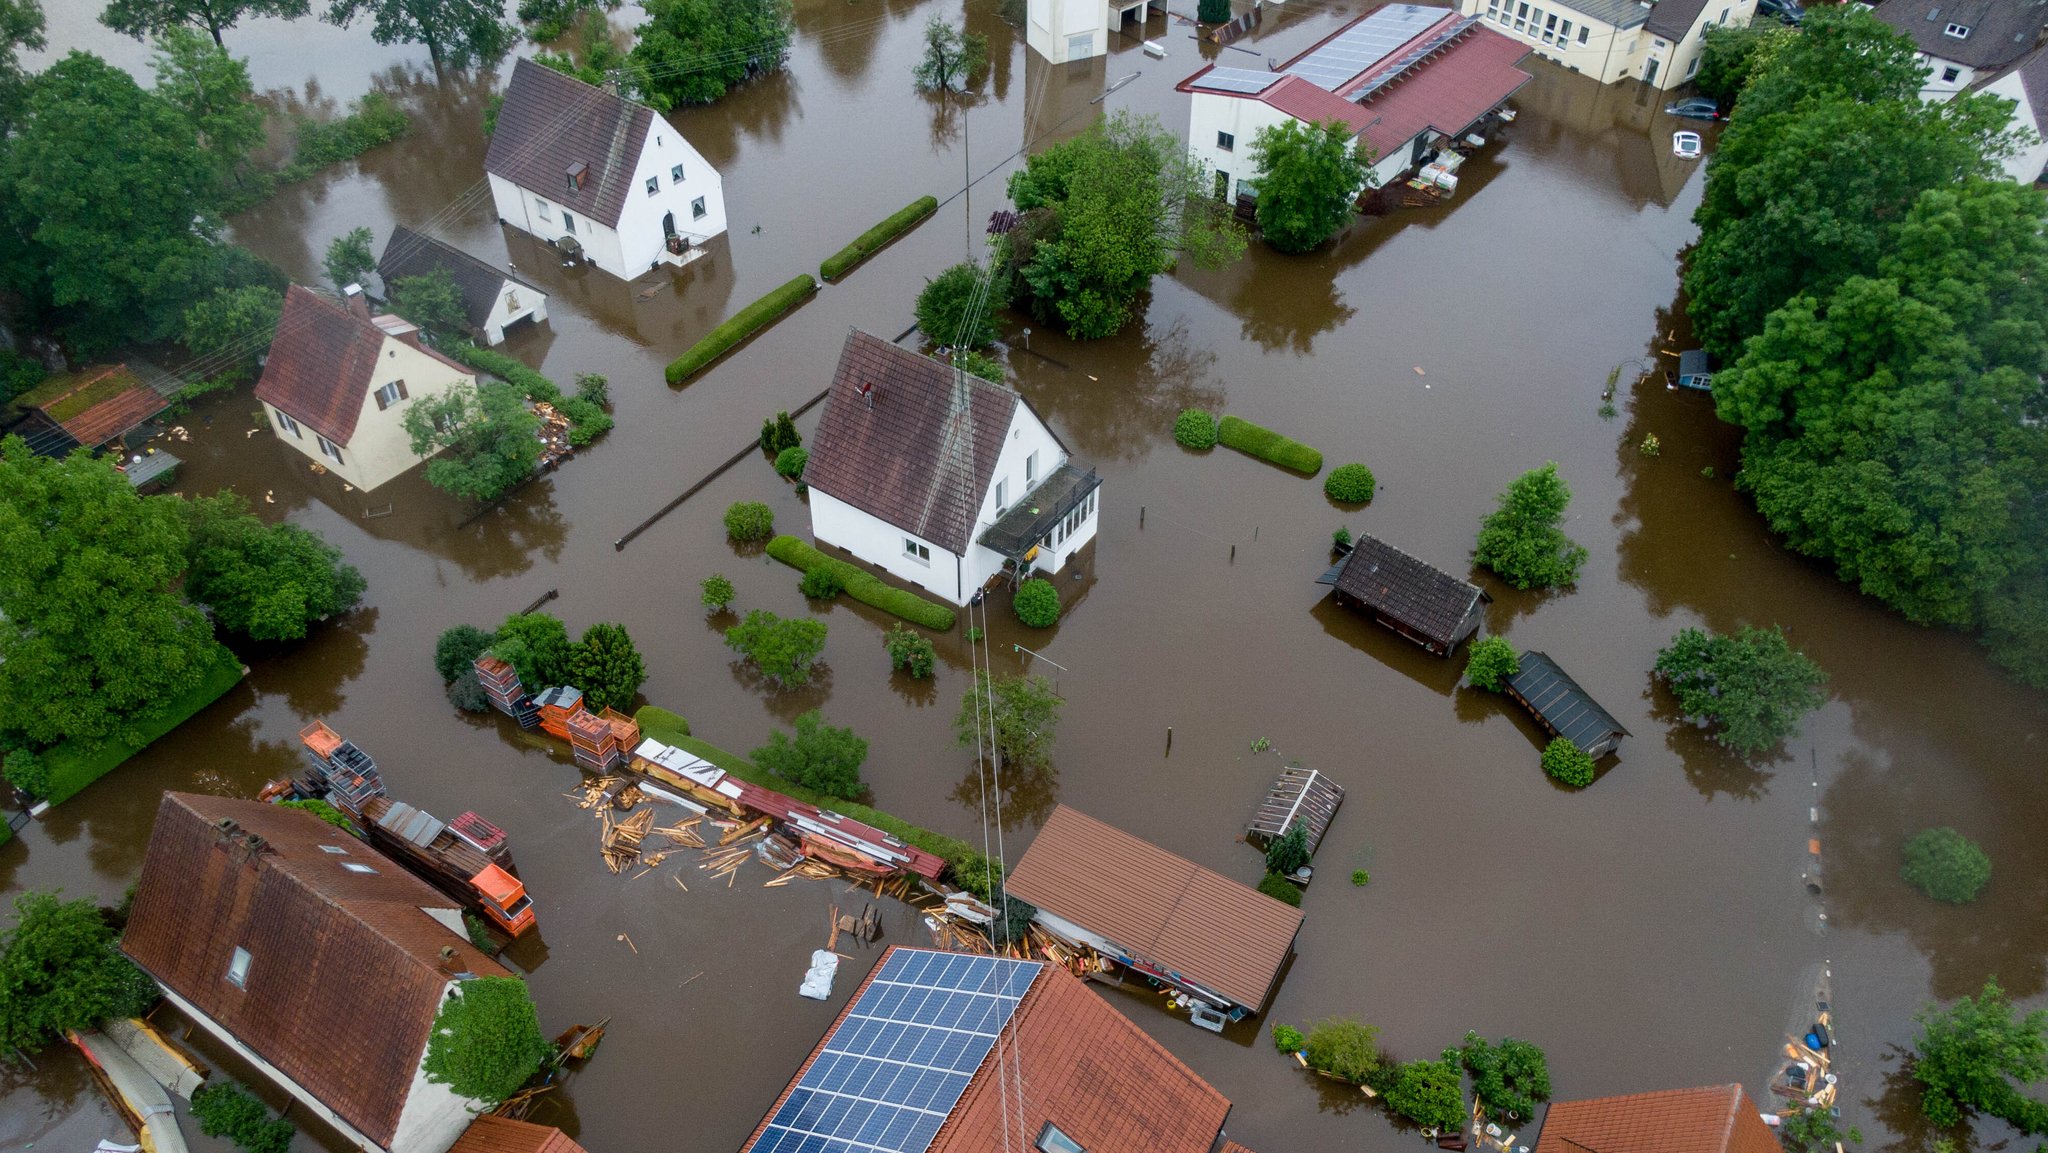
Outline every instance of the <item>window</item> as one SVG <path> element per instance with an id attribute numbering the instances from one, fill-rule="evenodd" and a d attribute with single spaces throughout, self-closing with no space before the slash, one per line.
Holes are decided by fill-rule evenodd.
<path id="1" fill-rule="evenodd" d="M 925 564 L 930 564 L 930 554 L 928 546 L 910 538 L 904 538 L 904 555 Z"/>
<path id="2" fill-rule="evenodd" d="M 1569 41 L 1573 26 L 1571 20 L 1564 20 L 1560 26 L 1558 34 L 1558 43 L 1563 46 Z"/>
<path id="3" fill-rule="evenodd" d="M 994 503 L 999 515 L 1006 508 L 1007 478 L 997 481 L 994 492 Z"/>
<path id="4" fill-rule="evenodd" d="M 1667 46 L 1665 41 L 1661 39 L 1653 39 L 1653 44 L 1655 48 L 1661 49 Z"/>
<path id="5" fill-rule="evenodd" d="M 1230 181 L 1229 172 L 1218 169 L 1214 174 L 1214 184 L 1213 189 L 1215 198 L 1220 201 L 1227 201 Z"/>
<path id="6" fill-rule="evenodd" d="M 1951 66 L 1944 69 L 1941 78 L 1944 83 L 1950 83 L 1954 82 L 1958 79 L 1960 72 L 1958 67 Z"/>
<path id="7" fill-rule="evenodd" d="M 536 198 L 534 203 L 536 214 L 541 220 L 547 220 L 551 219 L 549 206 L 546 201 Z"/>
<path id="8" fill-rule="evenodd" d="M 1218 131 L 1217 136 L 1217 148 L 1224 151 L 1234 151 L 1234 134 L 1228 132 Z"/>
<path id="9" fill-rule="evenodd" d="M 1686 75 L 1688 79 L 1695 74 L 1699 66 L 1700 60 L 1699 56 L 1695 56 L 1688 64 Z"/>
<path id="10" fill-rule="evenodd" d="M 684 179 L 684 170 L 681 164 L 672 165 L 671 172 L 671 180 L 672 184 L 681 184 Z"/>
<path id="11" fill-rule="evenodd" d="M 572 234 L 576 232 L 574 216 L 565 210 L 561 213 L 563 227 L 566 233 Z"/>
<path id="12" fill-rule="evenodd" d="M 280 409 L 272 408 L 278 424 L 283 430 L 290 432 L 296 438 L 303 440 L 303 434 L 299 423 Z"/>
<path id="13" fill-rule="evenodd" d="M 386 410 L 390 405 L 408 397 L 407 390 L 403 380 L 391 382 L 378 389 L 375 394 L 375 398 L 380 411 Z"/>
<path id="14" fill-rule="evenodd" d="M 1948 23 L 1945 29 L 1945 35 L 1959 39 L 1966 39 L 1971 30 L 1969 26 L 1956 23 Z"/>
<path id="15" fill-rule="evenodd" d="M 353 873 L 373 875 L 378 871 L 368 865 L 352 862 L 341 862 L 344 869 Z"/>
<path id="16" fill-rule="evenodd" d="M 649 176 L 645 183 L 645 188 L 647 196 L 653 196 L 657 194 L 659 187 L 659 180 L 658 176 Z"/>
<path id="17" fill-rule="evenodd" d="M 1730 12 L 1730 8 L 1724 8 L 1720 15 L 1718 23 L 1725 26 L 1728 22 Z"/>
<path id="18" fill-rule="evenodd" d="M 1027 456 L 1024 466 L 1024 477 L 1027 485 L 1033 482 L 1036 477 L 1037 453 L 1033 452 Z"/>
<path id="19" fill-rule="evenodd" d="M 1589 35 L 1589 29 L 1585 26 L 1581 26 L 1578 31 L 1577 42 L 1583 45 L 1588 43 Z"/>
<path id="20" fill-rule="evenodd" d="M 1041 1153 L 1085 1153 L 1084 1147 L 1061 1131 L 1048 1121 L 1042 1129 L 1033 1147 Z"/>
<path id="21" fill-rule="evenodd" d="M 337 464 L 344 463 L 341 449 L 322 435 L 316 433 L 316 440 L 323 455 L 331 456 Z"/>
<path id="22" fill-rule="evenodd" d="M 707 215 L 707 211 L 706 202 L 704 197 L 698 197 L 693 200 L 691 205 L 692 219 L 701 219 Z"/>
<path id="23" fill-rule="evenodd" d="M 245 987 L 247 974 L 252 960 L 251 954 L 244 948 L 236 947 L 233 951 L 226 976 L 229 982 L 239 988 Z"/>
<path id="24" fill-rule="evenodd" d="M 321 851 L 328 854 L 344 856 L 348 855 L 347 850 L 339 846 L 333 845 L 322 844 L 318 846 Z"/>

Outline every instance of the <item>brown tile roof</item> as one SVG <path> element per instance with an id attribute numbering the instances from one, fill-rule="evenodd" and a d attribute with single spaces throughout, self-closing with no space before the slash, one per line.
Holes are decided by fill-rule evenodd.
<path id="1" fill-rule="evenodd" d="M 1361 534 L 1338 574 L 1334 588 L 1391 619 L 1448 647 L 1455 642 L 1462 622 L 1484 593 L 1476 586 L 1420 560 L 1369 534 Z"/>
<path id="2" fill-rule="evenodd" d="M 388 291 L 395 279 L 424 275 L 443 269 L 449 272 L 461 296 L 469 324 L 480 329 L 488 319 L 506 282 L 510 281 L 537 295 L 542 295 L 538 289 L 507 271 L 503 271 L 440 241 L 399 225 L 394 229 L 376 268 Z"/>
<path id="3" fill-rule="evenodd" d="M 1378 121 L 1364 129 L 1365 138 L 1381 156 L 1402 146 L 1428 128 L 1449 135 L 1459 134 L 1530 81 L 1531 75 L 1514 66 L 1529 54 L 1529 47 L 1488 28 L 1476 25 L 1434 58 L 1416 66 L 1358 106 L 1363 114 Z"/>
<path id="4" fill-rule="evenodd" d="M 2039 0 L 1885 0 L 1876 7 L 1875 16 L 1912 39 L 1919 50 L 1929 56 L 1981 69 L 1997 69 L 2017 59 L 2037 46 L 2045 20 Z M 1945 29 L 1953 22 L 1970 30 L 1965 38 L 1948 36 Z"/>
<path id="5" fill-rule="evenodd" d="M 126 364 L 92 366 L 45 383 L 19 399 L 22 404 L 38 408 L 82 446 L 97 446 L 115 440 L 169 406 L 163 395 L 145 385 Z"/>
<path id="6" fill-rule="evenodd" d="M 1534 1153 L 1782 1153 L 1780 1144 L 1740 1085 L 1729 1084 L 1690 1089 L 1660 1091 L 1605 1098 L 1557 1102 L 1550 1105 Z"/>
<path id="7" fill-rule="evenodd" d="M 1707 6 L 1708 0 L 1656 0 L 1644 27 L 1653 34 L 1675 42 L 1683 41 Z"/>
<path id="8" fill-rule="evenodd" d="M 1016 393 L 855 329 L 844 345 L 818 429 L 811 441 L 805 483 L 911 534 L 963 556 L 1019 399 Z M 970 394 L 971 432 L 952 412 L 956 375 L 965 381 Z M 859 394 L 862 384 L 873 384 L 872 406 Z"/>
<path id="9" fill-rule="evenodd" d="M 373 1140 L 388 1147 L 450 973 L 441 969 L 440 950 L 454 948 L 453 969 L 481 976 L 508 976 L 507 971 L 421 909 L 452 907 L 450 900 L 371 848 L 303 812 L 260 802 L 193 794 L 165 793 L 148 846 L 123 949 L 137 963 Z M 215 830 L 219 819 L 230 818 L 267 843 L 253 855 Z M 243 988 L 226 980 L 233 951 L 239 946 L 252 956 Z M 343 861 L 374 867 L 373 875 L 345 871 Z M 347 856 L 325 853 L 320 844 L 339 844 Z"/>
<path id="10" fill-rule="evenodd" d="M 617 226 L 649 128 L 657 118 L 652 110 L 523 58 L 516 61 L 484 163 L 487 171 L 609 227 Z M 567 172 L 575 165 L 588 166 L 578 190 L 570 191 Z"/>
<path id="11" fill-rule="evenodd" d="M 342 447 L 349 444 L 367 396 L 386 334 L 370 322 L 298 285 L 288 287 L 278 328 L 255 395 Z"/>
<path id="12" fill-rule="evenodd" d="M 1117 943 L 1135 956 L 1256 1010 L 1263 1006 L 1304 920 L 1300 911 L 1244 885 L 1068 807 L 1059 805 L 1010 874 L 1008 889 L 1030 903 Z"/>
<path id="13" fill-rule="evenodd" d="M 475 1118 L 447 1153 L 586 1153 L 582 1147 L 558 1128 L 485 1114 Z"/>

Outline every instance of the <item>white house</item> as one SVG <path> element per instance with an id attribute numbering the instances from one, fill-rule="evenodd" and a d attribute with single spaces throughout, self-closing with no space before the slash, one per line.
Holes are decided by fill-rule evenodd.
<path id="1" fill-rule="evenodd" d="M 459 911 L 448 898 L 366 844 L 306 813 L 266 802 L 167 792 L 161 801 L 120 947 L 156 981 L 176 1007 L 294 1099 L 294 1111 L 315 1115 L 364 1153 L 446 1153 L 485 1103 L 456 1095 L 447 1085 L 427 1080 L 423 1067 L 428 1038 L 441 1005 L 466 979 L 512 975 L 469 943 Z"/>
<path id="2" fill-rule="evenodd" d="M 1252 191 L 1258 178 L 1249 153 L 1258 131 L 1292 120 L 1309 124 L 1338 119 L 1371 150 L 1373 183 L 1382 187 L 1416 164 L 1439 140 L 1462 137 L 1531 78 L 1514 65 L 1529 53 L 1526 47 L 1485 27 L 1481 21 L 1440 7 L 1389 3 L 1366 13 L 1274 71 L 1212 65 L 1199 70 L 1176 87 L 1190 94 L 1190 152 L 1213 171 L 1217 196 L 1234 202 L 1239 191 Z"/>
<path id="3" fill-rule="evenodd" d="M 628 280 L 664 263 L 680 265 L 693 257 L 692 247 L 727 230 L 720 175 L 675 128 L 650 109 L 523 58 L 515 64 L 484 164 L 500 221 L 561 247 L 574 249 L 599 268 Z"/>
<path id="4" fill-rule="evenodd" d="M 333 304 L 302 286 L 288 288 L 278 328 L 255 393 L 279 438 L 362 491 L 377 488 L 420 462 L 403 427 L 403 413 L 410 404 L 476 380 L 473 371 L 419 342 L 418 329 L 395 315 L 372 316 L 360 286 L 349 285 L 343 305 Z"/>
<path id="5" fill-rule="evenodd" d="M 400 225 L 393 232 L 376 268 L 389 293 L 397 280 L 446 271 L 460 295 L 469 327 L 490 346 L 503 342 L 507 328 L 523 322 L 542 323 L 547 319 L 547 295 L 532 285 L 448 245 Z"/>
<path id="6" fill-rule="evenodd" d="M 2022 142 L 2016 153 L 2004 162 L 2006 178 L 2022 183 L 2033 183 L 2042 179 L 2048 163 L 2048 48 L 2040 48 L 2031 53 L 1981 85 L 1980 91 L 1991 93 L 2016 102 L 2009 127 Z"/>
<path id="7" fill-rule="evenodd" d="M 1661 91 L 1678 87 L 1696 75 L 1707 28 L 1722 25 L 1746 25 L 1755 13 L 1755 0 L 1459 0 L 1459 11 L 1486 19 L 1488 26 L 1529 46 L 1540 56 L 1573 71 L 1591 75 L 1604 84 L 1635 78 Z"/>
<path id="8" fill-rule="evenodd" d="M 1005 571 L 1056 573 L 1095 536 L 1099 519 L 1099 478 L 1073 464 L 1066 448 L 1017 392 L 855 329 L 847 337 L 805 468 L 814 537 L 960 606 Z"/>
<path id="9" fill-rule="evenodd" d="M 2048 21 L 2048 8 L 2038 0 L 1886 0 L 1875 8 L 1875 16 L 1913 40 L 1929 73 L 1921 94 L 1930 101 L 1946 101 L 1977 85 L 1984 78 L 2004 70 L 2040 44 L 2044 23 Z"/>

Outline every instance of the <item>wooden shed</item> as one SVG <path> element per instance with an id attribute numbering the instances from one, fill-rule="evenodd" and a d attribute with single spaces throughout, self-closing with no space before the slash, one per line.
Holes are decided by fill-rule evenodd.
<path id="1" fill-rule="evenodd" d="M 1299 766 L 1289 766 L 1265 795 L 1246 830 L 1246 840 L 1262 847 L 1283 835 L 1298 820 L 1306 826 L 1308 852 L 1313 855 L 1342 802 L 1344 789 L 1319 771 Z"/>
<path id="2" fill-rule="evenodd" d="M 1679 353 L 1679 364 L 1676 384 L 1682 387 L 1704 391 L 1711 391 L 1712 370 L 1710 358 L 1704 350 L 1690 349 Z"/>
<path id="3" fill-rule="evenodd" d="M 1507 694 L 1529 710 L 1543 728 L 1554 736 L 1562 736 L 1595 760 L 1615 750 L 1622 738 L 1631 734 L 1545 653 L 1532 651 L 1519 654 L 1519 670 L 1503 684 Z"/>
<path id="4" fill-rule="evenodd" d="M 1333 585 L 1339 602 L 1352 607 L 1435 654 L 1447 657 L 1483 623 L 1483 605 L 1492 600 L 1483 590 L 1369 535 L 1360 535 L 1349 555 L 1322 575 L 1317 582 Z"/>

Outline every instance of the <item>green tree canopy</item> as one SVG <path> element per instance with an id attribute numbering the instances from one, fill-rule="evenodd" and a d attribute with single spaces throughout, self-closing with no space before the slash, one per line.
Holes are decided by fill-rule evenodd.
<path id="1" fill-rule="evenodd" d="M 441 454 L 428 462 L 425 475 L 429 483 L 458 497 L 476 501 L 491 501 L 533 475 L 542 447 L 537 435 L 538 417 L 526 407 L 516 388 L 506 383 L 487 380 L 473 387 L 462 383 L 439 395 L 415 400 L 404 410 L 403 423 L 415 455 Z"/>
<path id="2" fill-rule="evenodd" d="M 359 284 L 367 274 L 375 269 L 376 261 L 372 248 L 374 239 L 372 231 L 366 227 L 358 227 L 330 241 L 323 260 L 323 267 L 330 281 L 338 291 L 352 284 Z"/>
<path id="3" fill-rule="evenodd" d="M 1469 647 L 1465 679 L 1470 685 L 1490 691 L 1499 691 L 1506 680 L 1519 672 L 1519 655 L 1512 643 L 1502 636 L 1492 635 L 1473 641 Z"/>
<path id="4" fill-rule="evenodd" d="M 109 0 L 99 18 L 108 28 L 139 40 L 183 28 L 195 28 L 208 32 L 217 48 L 223 46 L 222 32 L 236 25 L 244 16 L 265 16 L 295 19 L 307 15 L 310 9 L 309 0 Z"/>
<path id="5" fill-rule="evenodd" d="M 1370 179 L 1368 148 L 1341 120 L 1312 124 L 1290 119 L 1258 131 L 1251 143 L 1250 157 L 1257 172 L 1257 218 L 1261 233 L 1271 246 L 1284 253 L 1302 253 L 1328 240 L 1354 217 L 1354 200 Z"/>
<path id="6" fill-rule="evenodd" d="M 983 266 L 971 261 L 953 265 L 928 281 L 917 297 L 915 309 L 919 330 L 931 344 L 979 349 L 994 345 L 998 335 L 993 319 L 994 314 L 1008 303 L 1006 295 L 1006 277 L 992 276 L 987 295 L 980 294 Z M 966 322 L 971 310 L 975 322 L 969 327 Z"/>
<path id="7" fill-rule="evenodd" d="M 942 16 L 934 15 L 927 20 L 924 32 L 925 47 L 923 56 L 913 68 L 914 87 L 923 92 L 963 91 L 978 84 L 988 69 L 988 43 L 985 35 L 967 32 L 948 23 Z"/>
<path id="8" fill-rule="evenodd" d="M 1536 1102 L 1548 1099 L 1552 1091 L 1543 1050 L 1530 1043 L 1507 1036 L 1494 1046 L 1477 1032 L 1467 1031 L 1460 1053 L 1463 1065 L 1473 1076 L 1476 1096 L 1503 1125 L 1533 1119 Z"/>
<path id="9" fill-rule="evenodd" d="M 2048 1010 L 2036 1010 L 2020 1018 L 1995 979 L 1988 981 L 1978 997 L 1964 997 L 1946 1009 L 1929 1004 L 1917 1017 L 1922 1029 L 1916 1043 L 1912 1074 L 1923 1086 L 1922 1110 L 1928 1121 L 1941 1128 L 1955 1127 L 1971 1113 L 1981 1112 L 1999 1118 L 2030 1135 L 2048 1134 L 2048 1106 L 2018 1089 L 2048 1077 Z"/>
<path id="10" fill-rule="evenodd" d="M 23 48 L 39 51 L 46 47 L 44 16 L 38 0 L 0 0 L 0 140 L 4 140 L 27 88 L 28 78 L 19 61 L 19 50 Z"/>
<path id="11" fill-rule="evenodd" d="M 1977 844 L 1951 827 L 1924 829 L 1907 841 L 1903 849 L 1904 864 L 1901 871 L 1904 879 L 1931 898 L 1954 904 L 1965 904 L 1975 899 L 1992 874 L 1992 862 Z"/>
<path id="12" fill-rule="evenodd" d="M 503 0 L 333 0 L 324 18 L 329 22 L 347 28 L 359 15 L 371 18 L 373 39 L 379 44 L 424 43 L 437 69 L 445 63 L 459 67 L 474 62 L 491 62 L 501 57 L 517 38 L 517 29 L 504 19 Z"/>
<path id="13" fill-rule="evenodd" d="M 1586 550 L 1569 539 L 1560 528 L 1571 490 L 1558 473 L 1558 465 L 1553 461 L 1521 475 L 1500 495 L 1498 508 L 1482 521 L 1475 559 L 1519 589 L 1542 588 L 1573 583 L 1588 554 Z"/>
<path id="14" fill-rule="evenodd" d="M 1781 629 L 1745 628 L 1734 634 L 1711 633 L 1697 628 L 1685 628 L 1657 656 L 1653 673 L 1670 687 L 1686 717 L 1715 728 L 1714 739 L 1742 756 L 1749 756 L 1767 750 L 1789 735 L 1801 717 L 1827 699 L 1820 690 L 1827 678 L 1818 666 L 1788 642 Z"/>
<path id="15" fill-rule="evenodd" d="M 794 7 L 791 0 L 644 0 L 641 6 L 649 19 L 640 28 L 631 56 L 653 77 L 644 95 L 650 105 L 664 112 L 680 105 L 712 103 L 732 88 L 756 76 L 782 70 L 794 32 Z"/>
<path id="16" fill-rule="evenodd" d="M 451 272 L 445 268 L 436 268 L 425 274 L 397 278 L 390 286 L 392 311 L 437 336 L 458 337 L 466 333 L 468 328 L 466 307 Z"/>
<path id="17" fill-rule="evenodd" d="M 1313 1024 L 1301 1044 L 1305 1059 L 1311 1068 L 1326 1072 L 1351 1083 L 1363 1085 L 1374 1079 L 1384 1063 L 1378 1045 L 1378 1029 L 1352 1018 L 1332 1017 Z"/>
<path id="18" fill-rule="evenodd" d="M 1289 877 L 1310 862 L 1311 854 L 1307 841 L 1307 824 L 1298 818 L 1278 837 L 1272 840 L 1265 852 L 1265 863 L 1267 872 Z"/>
<path id="19" fill-rule="evenodd" d="M 739 623 L 726 630 L 725 639 L 728 647 L 744 655 L 772 682 L 784 687 L 809 683 L 813 664 L 823 649 L 827 628 L 823 622 L 808 618 L 785 619 L 765 610 L 753 610 Z"/>
<path id="20" fill-rule="evenodd" d="M 190 305 L 183 314 L 181 340 L 213 377 L 229 373 L 246 374 L 272 342 L 280 319 L 283 300 L 281 294 L 267 285 L 247 285 L 237 288 L 220 287 Z"/>
<path id="21" fill-rule="evenodd" d="M 779 730 L 771 732 L 766 744 L 754 750 L 751 757 L 757 764 L 812 791 L 847 800 L 858 800 L 866 790 L 860 774 L 870 744 L 850 729 L 825 725 L 820 710 L 812 709 L 795 718 L 793 737 Z"/>
<path id="22" fill-rule="evenodd" d="M 177 109 L 191 125 L 200 148 L 213 163 L 216 182 L 224 187 L 264 138 L 264 109 L 255 99 L 246 60 L 238 60 L 188 27 L 173 25 L 159 33 L 153 64 L 156 81 L 154 93 Z"/>
<path id="23" fill-rule="evenodd" d="M 1041 676 L 1005 676 L 992 680 L 987 672 L 978 672 L 975 685 L 964 695 L 955 722 L 956 739 L 962 747 L 985 747 L 992 740 L 1003 765 L 1029 769 L 1048 765 L 1064 701 Z"/>
<path id="24" fill-rule="evenodd" d="M 1446 1133 L 1454 1133 L 1464 1124 L 1466 1111 L 1463 1095 L 1463 1077 L 1461 1069 L 1451 1060 L 1424 1060 L 1402 1063 L 1396 1071 L 1385 1093 L 1387 1108 L 1424 1126 Z"/>
<path id="25" fill-rule="evenodd" d="M 472 670 L 474 661 L 491 648 L 496 639 L 495 635 L 471 625 L 458 624 L 443 631 L 437 640 L 434 657 L 435 667 L 444 683 L 456 680 L 463 672 Z"/>
<path id="26" fill-rule="evenodd" d="M 528 1081 L 553 1051 L 540 1030 L 538 1016 L 524 982 L 514 977 L 481 977 L 462 981 L 440 1008 L 430 1032 L 423 1068 L 429 1081 L 447 1085 L 456 1095 L 491 1105 L 503 1101 Z"/>
<path id="27" fill-rule="evenodd" d="M 498 658 L 512 664 L 527 692 L 536 693 L 545 688 L 570 684 L 572 646 L 564 622 L 548 613 L 534 612 L 509 616 L 495 633 L 490 650 Z"/>
<path id="28" fill-rule="evenodd" d="M 627 709 L 646 679 L 645 663 L 623 625 L 601 621 L 590 626 L 568 654 L 569 681 L 583 691 L 587 707 L 595 710 L 608 707 L 621 710 Z"/>
<path id="29" fill-rule="evenodd" d="M 596 7 L 600 0 L 581 0 L 590 10 L 580 29 L 580 52 L 574 55 L 564 52 L 540 52 L 535 55 L 534 62 L 598 87 L 616 82 L 620 93 L 630 98 L 645 100 L 651 87 L 645 61 L 616 46 L 608 18 Z M 619 0 L 605 0 L 615 7 Z M 553 39 L 536 35 L 535 40 Z M 527 7 L 522 4 L 522 20 Z"/>
<path id="30" fill-rule="evenodd" d="M 157 999 L 158 991 L 151 979 L 119 952 L 117 939 L 100 909 L 87 900 L 62 901 L 52 892 L 29 892 L 16 897 L 14 923 L 0 938 L 0 1046 L 33 1053 L 68 1029 L 90 1028 L 106 1018 L 139 1015 Z"/>
<path id="31" fill-rule="evenodd" d="M 355 607 L 366 586 L 357 569 L 343 562 L 340 551 L 310 531 L 289 523 L 266 525 L 251 514 L 247 500 L 232 492 L 181 502 L 189 530 L 187 592 L 195 600 L 211 607 L 221 628 L 259 640 L 292 640 L 304 637 L 313 622 Z"/>
<path id="32" fill-rule="evenodd" d="M 1797 30 L 1776 21 L 1757 19 L 1746 25 L 1710 25 L 1705 31 L 1699 66 L 1694 82 L 1701 94 L 1714 99 L 1725 107 L 1731 105 L 1751 77 L 1769 67 L 1777 52 L 1788 46 L 1798 34 Z"/>

